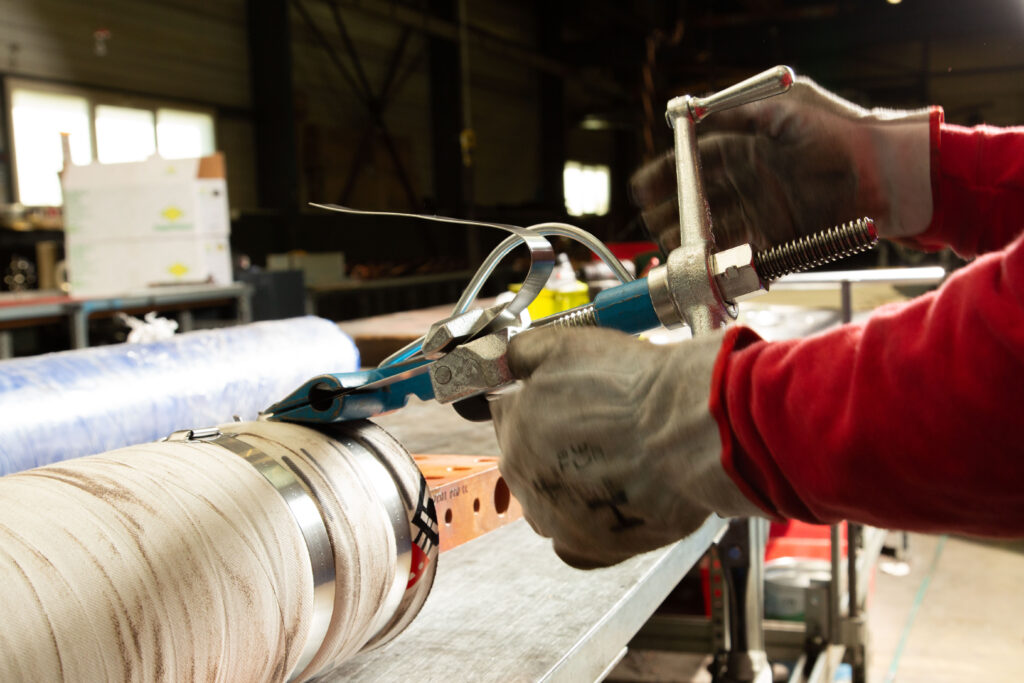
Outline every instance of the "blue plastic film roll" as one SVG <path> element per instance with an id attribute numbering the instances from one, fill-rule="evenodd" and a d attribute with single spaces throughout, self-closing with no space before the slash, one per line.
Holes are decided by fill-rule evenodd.
<path id="1" fill-rule="evenodd" d="M 177 430 L 210 426 L 230 421 L 235 416 L 248 420 L 316 374 L 357 370 L 359 355 L 353 341 L 331 322 L 314 316 L 177 335 L 168 341 L 98 347 L 0 362 L 0 475 L 68 459 L 160 439 Z"/>

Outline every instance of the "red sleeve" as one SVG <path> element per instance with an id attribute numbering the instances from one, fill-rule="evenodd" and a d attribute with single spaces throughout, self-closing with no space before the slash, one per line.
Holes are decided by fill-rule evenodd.
<path id="1" fill-rule="evenodd" d="M 955 531 L 985 535 L 1024 535 L 1024 446 L 1019 428 L 1024 424 L 1024 241 L 1022 237 L 1001 253 L 986 255 L 952 276 L 940 289 L 906 304 L 881 309 L 863 326 L 847 325 L 808 339 L 768 343 L 743 328 L 727 336 L 716 367 L 711 403 L 723 435 L 723 466 L 747 495 L 770 513 L 820 524 L 846 518 L 885 527 L 930 531 Z"/>
<path id="2" fill-rule="evenodd" d="M 738 329 L 727 336 L 714 373 L 711 407 L 722 431 L 723 465 L 742 490 L 771 514 L 819 523 L 848 518 L 881 526 L 930 531 L 957 531 L 987 535 L 1024 535 L 1024 444 L 1017 433 L 1024 420 L 1024 237 L 1014 240 L 1024 227 L 1024 129 L 966 128 L 942 124 L 941 109 L 932 115 L 933 222 L 914 244 L 928 248 L 950 246 L 964 256 L 1005 249 L 981 258 L 954 275 L 940 290 L 909 303 L 880 310 L 864 326 L 846 326 L 809 339 L 767 344 L 749 330 Z"/>
<path id="3" fill-rule="evenodd" d="M 864 326 L 847 326 L 808 339 L 766 343 L 746 329 L 728 336 L 718 362 L 711 408 L 723 430 L 723 465 L 746 495 L 770 513 L 816 523 L 850 519 L 881 526 L 930 531 L 960 531 L 989 536 L 1024 536 L 1024 444 L 1019 430 L 1024 423 L 1024 237 L 1004 252 L 991 254 L 956 272 L 941 289 L 907 303 L 880 309 Z"/>
<path id="4" fill-rule="evenodd" d="M 907 303 L 880 309 L 864 326 L 847 326 L 808 339 L 766 343 L 748 330 L 729 335 L 719 357 L 711 408 L 723 429 L 723 465 L 744 492 L 770 513 L 817 523 L 848 519 L 897 528 L 970 532 L 988 536 L 1024 536 L 1024 447 L 1019 430 L 1024 421 L 1024 237 L 1003 252 L 987 255 L 955 273 L 941 289 Z"/>
<path id="5" fill-rule="evenodd" d="M 936 108 L 932 115 L 932 176 L 934 211 L 932 223 L 923 234 L 909 242 L 926 249 L 936 249 L 949 246 L 962 256 L 970 257 L 1004 248 L 1024 229 L 1024 127 L 1002 129 L 986 126 L 968 128 L 942 123 L 942 111 Z"/>

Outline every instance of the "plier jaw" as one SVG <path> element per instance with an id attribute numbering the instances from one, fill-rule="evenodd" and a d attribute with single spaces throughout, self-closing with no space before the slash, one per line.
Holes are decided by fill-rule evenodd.
<path id="1" fill-rule="evenodd" d="M 404 407 L 412 395 L 426 401 L 435 397 L 428 374 L 431 361 L 421 360 L 371 370 L 321 375 L 310 379 L 284 399 L 269 407 L 264 414 L 268 420 L 311 423 L 328 423 L 369 418 Z"/>
<path id="2" fill-rule="evenodd" d="M 422 340 L 419 348 L 410 359 L 362 371 L 321 375 L 310 379 L 287 397 L 264 411 L 265 419 L 309 423 L 327 423 L 369 418 L 404 407 L 411 396 L 443 403 L 451 403 L 496 389 L 515 380 L 508 371 L 504 356 L 508 341 L 520 328 L 510 327 L 510 322 L 520 322 L 505 315 L 505 305 L 453 315 L 434 324 Z"/>

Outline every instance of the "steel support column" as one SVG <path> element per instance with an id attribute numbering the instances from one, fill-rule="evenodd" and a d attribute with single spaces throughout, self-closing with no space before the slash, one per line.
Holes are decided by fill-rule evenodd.
<path id="1" fill-rule="evenodd" d="M 299 189 L 298 159 L 292 81 L 292 62 L 289 8 L 287 0 L 246 0 L 253 115 L 254 119 L 258 200 L 261 207 L 271 209 L 283 217 L 287 243 L 274 248 L 296 248 Z"/>
<path id="2" fill-rule="evenodd" d="M 458 45 L 451 41 L 431 36 L 429 42 L 430 105 L 432 128 L 432 171 L 436 212 L 443 215 L 461 215 L 463 210 L 462 177 L 463 172 L 459 136 L 462 127 L 461 114 L 461 94 L 459 54 Z M 454 21 L 456 14 L 456 3 L 452 0 L 431 0 L 430 7 L 433 14 L 447 21 Z"/>
<path id="3" fill-rule="evenodd" d="M 545 209 L 564 212 L 564 198 L 563 175 L 566 153 L 566 124 L 564 78 L 549 71 L 539 71 L 540 89 L 540 197 Z M 561 53 L 563 10 L 561 4 L 538 1 L 535 6 L 535 12 L 540 50 L 543 56 L 555 60 L 559 58 Z"/>
<path id="4" fill-rule="evenodd" d="M 15 171 L 12 164 L 13 156 L 11 148 L 9 115 L 9 105 L 7 94 L 6 76 L 0 76 L 0 203 L 14 203 L 17 199 L 15 191 L 14 177 Z"/>

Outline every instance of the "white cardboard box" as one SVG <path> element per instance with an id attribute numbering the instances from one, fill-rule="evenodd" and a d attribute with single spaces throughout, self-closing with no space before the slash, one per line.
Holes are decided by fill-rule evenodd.
<path id="1" fill-rule="evenodd" d="M 227 236 L 216 237 L 170 236 L 155 238 L 129 238 L 117 240 L 96 240 L 67 237 L 66 252 L 71 292 L 76 295 L 105 295 L 129 292 L 152 286 L 175 284 L 229 284 L 232 280 L 230 249 Z"/>
<path id="2" fill-rule="evenodd" d="M 64 217 L 68 272 L 73 295 L 111 294 L 157 285 L 211 282 L 222 284 L 232 282 L 229 242 L 230 223 L 223 157 L 220 153 L 199 159 L 164 160 L 156 156 L 142 162 L 69 166 L 61 173 L 65 200 Z"/>

